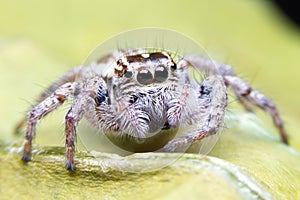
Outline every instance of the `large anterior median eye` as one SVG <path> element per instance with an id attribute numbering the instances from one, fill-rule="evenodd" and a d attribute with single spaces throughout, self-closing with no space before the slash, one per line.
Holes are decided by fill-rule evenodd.
<path id="1" fill-rule="evenodd" d="M 144 84 L 145 85 L 151 83 L 151 82 L 153 78 L 153 77 L 150 71 L 146 69 L 142 69 L 144 70 L 139 71 L 137 75 L 137 80 L 140 84 Z"/>
<path id="2" fill-rule="evenodd" d="M 157 67 L 156 67 L 155 71 L 154 76 L 155 81 L 159 83 L 164 82 L 168 77 L 168 71 L 166 67 L 161 65 Z"/>

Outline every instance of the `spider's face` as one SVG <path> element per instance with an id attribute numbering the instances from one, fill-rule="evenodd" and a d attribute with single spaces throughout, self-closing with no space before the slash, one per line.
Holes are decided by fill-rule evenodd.
<path id="1" fill-rule="evenodd" d="M 171 120 L 172 116 L 176 114 L 174 110 L 177 108 L 174 104 L 181 95 L 182 90 L 178 82 L 179 77 L 177 71 L 177 65 L 168 53 L 164 52 L 145 53 L 125 54 L 118 58 L 114 66 L 114 76 L 107 82 L 108 90 L 108 99 L 110 99 L 110 106 L 112 110 L 119 113 L 120 118 L 121 134 L 106 134 L 116 145 L 124 147 L 126 150 L 137 151 L 156 150 L 161 147 L 174 137 L 178 130 L 180 124 Z"/>
<path id="2" fill-rule="evenodd" d="M 177 67 L 175 62 L 172 59 L 168 53 L 164 52 L 156 52 L 152 53 L 147 53 L 139 54 L 124 56 L 117 60 L 117 64 L 115 68 L 115 74 L 119 77 L 123 77 L 126 79 L 134 80 L 138 85 L 142 86 L 155 85 L 167 82 L 168 81 L 172 81 L 173 73 Z"/>

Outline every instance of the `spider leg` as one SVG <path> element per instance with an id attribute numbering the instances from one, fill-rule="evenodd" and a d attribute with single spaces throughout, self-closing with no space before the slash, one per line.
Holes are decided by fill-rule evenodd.
<path id="1" fill-rule="evenodd" d="M 66 144 L 66 161 L 65 166 L 68 170 L 73 171 L 75 170 L 74 157 L 75 151 L 76 131 L 76 127 L 78 123 L 82 118 L 85 113 L 89 110 L 93 110 L 89 108 L 91 107 L 89 106 L 94 106 L 94 98 L 96 93 L 92 90 L 85 92 L 83 92 L 77 96 L 67 114 L 65 117 L 65 122 Z"/>
<path id="2" fill-rule="evenodd" d="M 278 129 L 283 143 L 288 144 L 288 136 L 286 132 L 284 127 L 283 122 L 277 109 L 273 101 L 263 94 L 256 90 L 252 88 L 250 84 L 236 76 L 231 66 L 226 64 L 218 63 L 202 57 L 196 56 L 186 56 L 182 62 L 183 65 L 187 65 L 184 62 L 190 63 L 195 66 L 197 66 L 200 70 L 209 71 L 212 67 L 213 64 L 217 69 L 218 73 L 219 73 L 223 76 L 226 86 L 230 86 L 233 90 L 238 99 L 243 106 L 246 110 L 252 112 L 252 108 L 250 103 L 259 107 L 270 114 L 276 127 Z"/>
<path id="3" fill-rule="evenodd" d="M 41 102 L 45 100 L 47 98 L 61 86 L 66 83 L 73 82 L 75 81 L 78 76 L 80 76 L 81 70 L 82 72 L 82 67 L 76 67 L 58 79 L 49 87 L 40 94 L 40 95 L 37 99 L 35 105 L 30 109 L 32 109 Z M 28 117 L 25 117 L 17 123 L 15 129 L 15 133 L 17 134 L 21 132 L 22 127 L 26 124 L 27 120 Z"/>
<path id="4" fill-rule="evenodd" d="M 56 89 L 54 93 L 32 108 L 28 115 L 27 126 L 25 138 L 25 142 L 24 147 L 22 159 L 25 163 L 31 160 L 31 155 L 32 139 L 35 135 L 36 130 L 36 126 L 39 120 L 43 119 L 46 115 L 54 110 L 64 103 L 70 95 L 74 94 L 76 85 L 75 83 L 65 83 L 57 89 Z"/>
<path id="5" fill-rule="evenodd" d="M 223 122 L 225 111 L 227 104 L 227 95 L 226 88 L 223 81 L 222 77 L 218 75 L 214 75 L 206 78 L 199 87 L 198 108 L 195 112 L 200 116 L 200 120 L 203 120 L 200 127 L 183 136 L 174 139 L 167 143 L 162 149 L 164 151 L 173 152 L 183 148 L 187 149 L 190 145 L 212 135 L 216 134 L 220 128 Z"/>
<path id="6" fill-rule="evenodd" d="M 198 142 L 209 136 L 216 134 L 218 130 L 219 129 L 215 127 L 211 127 L 211 128 L 207 130 L 203 129 L 199 129 L 194 131 L 193 132 L 178 138 L 176 138 L 167 143 L 162 149 L 162 151 L 167 152 L 174 152 L 182 150 L 187 150 L 193 143 Z"/>
<path id="7" fill-rule="evenodd" d="M 231 87 L 236 95 L 242 99 L 243 99 L 257 106 L 266 112 L 270 114 L 272 118 L 275 125 L 278 129 L 283 143 L 288 144 L 288 136 L 285 130 L 282 119 L 281 118 L 277 108 L 273 101 L 269 98 L 260 92 L 252 88 L 250 84 L 236 76 L 224 76 L 224 79 L 227 85 Z"/>
<path id="8" fill-rule="evenodd" d="M 274 102 L 269 98 L 265 95 L 258 91 L 252 88 L 251 85 L 242 79 L 236 76 L 231 66 L 219 63 L 215 63 L 216 67 L 223 77 L 226 85 L 231 87 L 238 98 L 240 102 L 246 110 L 252 112 L 252 107 L 248 104 L 250 103 L 260 108 L 271 115 L 272 118 L 275 125 L 279 131 L 281 138 L 283 143 L 288 144 L 288 136 L 285 130 L 282 119 L 276 106 Z"/>
<path id="9" fill-rule="evenodd" d="M 222 75 L 223 77 L 228 76 L 236 76 L 233 69 L 230 65 L 219 63 L 213 60 L 206 58 L 198 56 L 192 55 L 188 55 L 190 56 L 185 56 L 184 59 L 182 59 L 178 65 L 182 65 L 185 66 L 189 64 L 193 65 L 194 66 L 202 71 L 211 72 Z M 238 100 L 247 111 L 252 112 L 253 112 L 253 110 L 251 106 L 249 104 L 243 97 L 236 94 Z M 215 73 L 214 69 L 218 70 Z"/>

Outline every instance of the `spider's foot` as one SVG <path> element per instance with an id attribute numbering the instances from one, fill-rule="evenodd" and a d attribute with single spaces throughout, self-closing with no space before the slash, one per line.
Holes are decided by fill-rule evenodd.
<path id="1" fill-rule="evenodd" d="M 22 157 L 22 160 L 25 164 L 32 160 L 31 156 L 29 155 L 24 154 Z"/>
<path id="2" fill-rule="evenodd" d="M 284 144 L 289 145 L 289 142 L 287 137 L 283 137 L 281 140 Z"/>
<path id="3" fill-rule="evenodd" d="M 66 161 L 65 165 L 66 169 L 72 172 L 76 171 L 75 170 L 75 164 L 71 162 L 67 161 Z"/>

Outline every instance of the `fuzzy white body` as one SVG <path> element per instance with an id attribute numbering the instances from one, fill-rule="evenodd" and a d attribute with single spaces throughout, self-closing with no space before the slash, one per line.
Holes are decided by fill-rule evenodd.
<path id="1" fill-rule="evenodd" d="M 98 102 L 90 104 L 85 115 L 90 122 L 116 144 L 122 148 L 133 152 L 148 151 L 153 151 L 161 148 L 178 134 L 182 135 L 182 131 L 178 132 L 178 130 L 191 130 L 191 126 L 195 130 L 201 129 L 207 121 L 207 117 L 211 117 L 214 113 L 218 115 L 217 124 L 223 120 L 224 108 L 227 102 L 226 98 L 221 101 L 223 105 L 218 109 L 213 111 L 208 105 L 212 103 L 211 100 L 220 97 L 226 97 L 224 83 L 220 81 L 221 77 L 216 75 L 208 77 L 204 73 L 194 69 L 193 73 L 200 73 L 198 77 L 206 77 L 205 80 L 198 80 L 190 78 L 191 67 L 177 65 L 177 69 L 172 71 L 169 66 L 174 63 L 166 53 L 157 58 L 152 60 L 145 58 L 140 54 L 139 62 L 128 63 L 127 59 L 121 63 L 126 63 L 126 71 L 133 72 L 131 77 L 127 77 L 123 74 L 119 77 L 112 69 L 120 69 L 114 59 L 106 59 L 104 63 L 99 63 L 95 64 L 90 68 L 84 68 L 81 73 L 82 83 L 81 90 L 93 90 L 101 98 Z M 154 74 L 154 69 L 158 66 L 166 66 L 168 70 L 167 77 L 165 81 L 157 83 L 155 81 L 144 85 L 138 82 L 134 72 L 138 71 L 141 67 L 150 71 Z M 211 98 L 211 94 L 201 94 L 201 87 L 205 87 L 207 91 L 211 92 L 212 88 L 207 86 L 213 81 L 215 86 L 221 87 L 218 93 L 214 94 L 216 98 Z"/>

